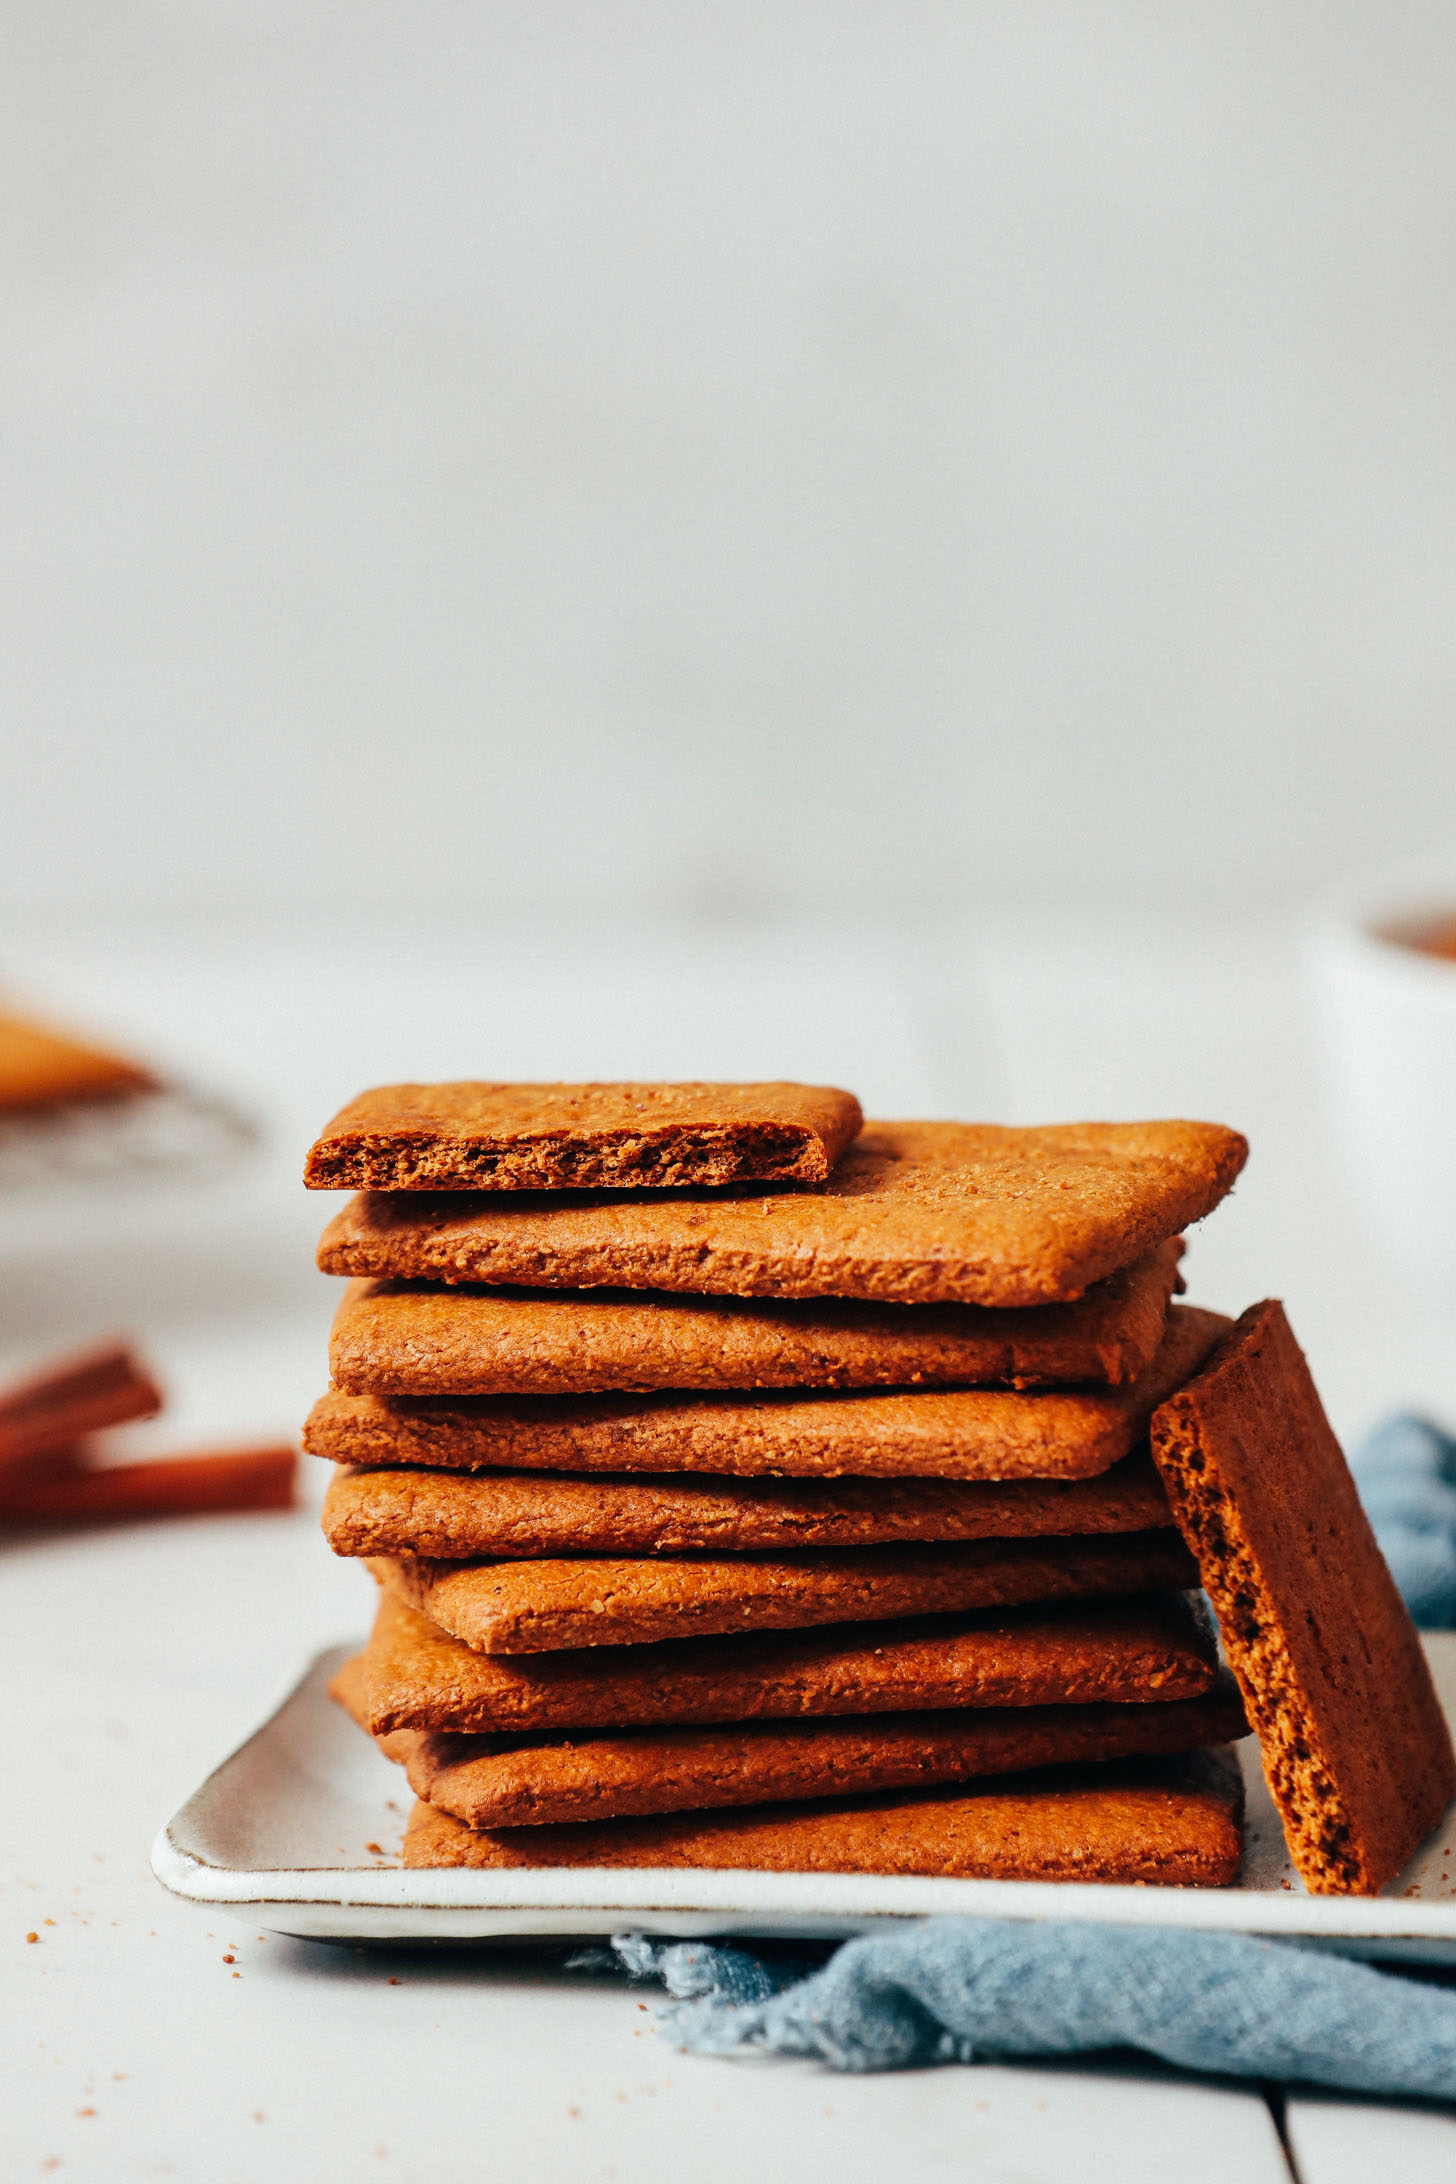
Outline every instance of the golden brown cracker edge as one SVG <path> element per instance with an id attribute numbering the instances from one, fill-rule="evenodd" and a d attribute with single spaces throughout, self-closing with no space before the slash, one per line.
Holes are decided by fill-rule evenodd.
<path id="1" fill-rule="evenodd" d="M 1179 1525 L 1197 1560 L 1260 1746 L 1270 1789 L 1282 1817 L 1292 1859 L 1312 1892 L 1373 1894 L 1397 1875 L 1456 1795 L 1456 1756 L 1417 1633 L 1388 1570 L 1281 1304 L 1268 1299 L 1246 1310 L 1197 1377 L 1154 1412 L 1151 1445 Z"/>
<path id="2" fill-rule="evenodd" d="M 1222 1125 L 1177 1120 L 1028 1127 L 919 1121 L 869 1123 L 822 1184 L 712 1193 L 467 1192 L 420 1202 L 411 1191 L 387 1190 L 345 1211 L 327 1232 L 320 1253 L 326 1271 L 555 1288 L 615 1287 L 780 1298 L 851 1297 L 909 1305 L 954 1302 L 1001 1309 L 1069 1302 L 1213 1210 L 1232 1186 L 1247 1157 L 1247 1141 Z"/>
<path id="3" fill-rule="evenodd" d="M 564 1826 L 477 1832 L 421 1800 L 405 1832 L 406 1867 L 660 1866 L 1227 1887 L 1237 1878 L 1242 1851 L 1242 1785 L 1237 1764 L 1225 1749 L 1202 1755 L 1080 1774 L 997 1778 L 983 1787 L 809 1805 L 657 1816 Z"/>

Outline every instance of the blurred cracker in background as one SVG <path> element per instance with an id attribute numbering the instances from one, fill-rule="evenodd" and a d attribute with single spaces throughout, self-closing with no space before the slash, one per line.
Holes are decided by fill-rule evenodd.
<path id="1" fill-rule="evenodd" d="M 255 1142 L 252 1122 L 217 1097 L 168 1081 L 140 1063 L 12 1007 L 0 1007 L 0 1192 L 171 1175 L 229 1164 Z"/>
<path id="2" fill-rule="evenodd" d="M 0 1007 L 0 1114 L 42 1109 L 62 1103 L 109 1098 L 131 1092 L 157 1090 L 159 1081 L 150 1071 L 122 1056 L 83 1042 L 43 1023 Z"/>

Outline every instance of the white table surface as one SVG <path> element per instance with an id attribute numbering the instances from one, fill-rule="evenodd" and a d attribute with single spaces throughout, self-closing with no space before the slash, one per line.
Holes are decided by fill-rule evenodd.
<path id="1" fill-rule="evenodd" d="M 629 1989 L 522 1953 L 356 1951 L 284 1940 L 167 1897 L 146 1868 L 156 1826 L 274 1702 L 315 1648 L 364 1628 L 368 1581 L 324 1551 L 312 1507 L 293 1515 L 186 1521 L 15 1540 L 0 1548 L 0 1626 L 14 1707 L 0 1783 L 4 1852 L 6 2038 L 0 2044 L 0 2173 L 98 2179 L 310 2179 L 736 2179 L 765 2168 L 803 2180 L 936 2179 L 1287 2179 L 1291 2166 L 1263 2095 L 1148 2066 L 970 2068 L 853 2080 L 795 2063 L 698 2061 L 673 2051 Z M 322 1387 L 331 1286 L 311 1269 L 311 1246 L 328 1206 L 295 1184 L 303 1147 L 330 1110 L 365 1082 L 408 1076 L 795 1076 L 853 1084 L 873 1112 L 1034 1119 L 1188 1113 L 1238 1123 L 1255 1145 L 1248 1174 L 1190 1251 L 1190 1295 L 1227 1309 L 1282 1294 L 1346 1437 L 1391 1406 L 1417 1404 L 1456 1420 L 1456 1354 L 1448 1311 L 1373 1258 L 1326 1135 L 1293 935 L 1275 926 L 986 917 L 970 923 L 848 929 L 543 932 L 428 918 L 365 929 L 12 928 L 0 949 L 0 985 L 115 1035 L 248 1104 L 265 1125 L 265 1146 L 245 1173 L 204 1187 L 0 1208 L 0 1368 L 124 1327 L 142 1341 L 172 1392 L 163 1420 L 128 1432 L 135 1449 L 289 1433 Z M 1456 2117 L 1440 2109 L 1291 2096 L 1281 2118 L 1302 2184 L 1352 2184 L 1383 2164 L 1409 2184 L 1456 2174 Z"/>

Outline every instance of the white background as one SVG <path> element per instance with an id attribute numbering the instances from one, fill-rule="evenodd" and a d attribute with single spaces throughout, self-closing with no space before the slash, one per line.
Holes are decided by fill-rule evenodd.
<path id="1" fill-rule="evenodd" d="M 1456 832 L 1456 285 L 1456 17 L 1432 0 L 1070 5 L 883 0 L 82 0 L 5 7 L 0 385 L 0 906 L 458 905 L 715 912 L 1115 899 L 1158 917 L 1176 900 L 1291 900 L 1328 875 Z"/>

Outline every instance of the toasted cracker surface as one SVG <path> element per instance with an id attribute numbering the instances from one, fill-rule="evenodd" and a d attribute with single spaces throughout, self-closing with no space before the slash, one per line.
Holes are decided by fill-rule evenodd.
<path id="1" fill-rule="evenodd" d="M 406 1191 L 434 1190 L 507 1191 L 592 1187 L 725 1185 L 746 1180 L 822 1181 L 862 1125 L 861 1110 L 853 1095 L 835 1088 L 788 1083 L 542 1083 L 450 1082 L 383 1086 L 360 1095 L 329 1123 L 306 1157 L 305 1180 L 310 1187 Z"/>
<path id="2" fill-rule="evenodd" d="M 1086 1469 L 1105 1468 L 1140 1437 L 1150 1405 L 1190 1372 L 1226 1323 L 1188 1306 L 1160 1318 L 1160 1341 L 1137 1377 L 1114 1388 L 1042 1389 L 1040 1404 L 1014 1399 L 1027 1391 L 979 1391 L 979 1401 L 881 1403 L 865 1410 L 814 1401 L 805 1390 L 931 1387 L 995 1379 L 980 1366 L 1035 1363 L 1024 1353 L 982 1350 L 976 1341 L 937 1345 L 931 1332 L 910 1324 L 893 1346 L 763 1342 L 765 1307 L 705 1308 L 677 1301 L 362 1283 L 350 1285 L 336 1315 L 329 1350 L 338 1392 L 389 1397 L 542 1396 L 645 1392 L 674 1399 L 654 1406 L 471 1409 L 444 1417 L 436 1410 L 406 1413 L 418 1449 L 433 1430 L 440 1445 L 461 1444 L 468 1458 L 517 1465 L 532 1444 L 547 1452 L 552 1468 L 596 1468 L 597 1453 L 636 1448 L 638 1468 L 691 1469 L 726 1441 L 760 1451 L 755 1468 L 868 1471 L 875 1447 L 954 1455 L 964 1473 L 967 1446 L 1026 1451 L 1019 1469 L 1036 1472 L 1036 1450 L 1084 1445 L 1095 1451 Z M 310 1422 L 311 1448 L 357 1460 L 380 1460 L 362 1438 L 372 1431 L 377 1449 L 400 1437 L 393 1418 L 327 1403 Z M 795 1390 L 752 1407 L 691 1403 L 688 1396 L 768 1388 Z"/>
<path id="3" fill-rule="evenodd" d="M 578 1397 L 420 1396 L 335 1389 L 316 1403 L 304 1432 L 311 1453 L 374 1467 L 399 1462 L 429 1468 L 519 1468 L 613 1472 L 701 1472 L 740 1476 L 991 1479 L 1088 1477 L 1104 1472 L 1143 1441 L 1153 1409 L 1197 1370 L 1231 1323 L 1196 1307 L 1176 1307 L 1169 1316 L 1163 1341 L 1146 1370 L 1124 1388 L 1026 1391 L 937 1387 L 892 1391 L 655 1391 L 646 1399 L 598 1393 Z M 335 1369 L 387 1378 L 485 1378 L 499 1374 L 498 1356 L 471 1347 L 472 1320 L 415 1310 L 418 1294 L 360 1301 L 358 1319 L 342 1319 L 336 1331 Z M 552 1363 L 522 1355 L 522 1370 L 550 1374 Z M 486 1309 L 487 1342 L 495 1320 Z"/>
<path id="4" fill-rule="evenodd" d="M 347 1660 L 332 1677 L 327 1687 L 328 1695 L 367 1733 L 371 1733 L 368 1693 L 368 1673 L 366 1655 L 361 1652 Z M 408 1728 L 378 1734 L 374 1739 L 386 1758 L 403 1766 L 415 1755 L 421 1742 L 418 1733 Z"/>
<path id="5" fill-rule="evenodd" d="M 323 1270 L 354 1275 L 577 1288 L 604 1286 L 784 1298 L 834 1296 L 920 1304 L 956 1302 L 1002 1308 L 1070 1301 L 1212 1210 L 1232 1185 L 1248 1153 L 1245 1139 L 1217 1124 L 1173 1121 L 1018 1129 L 986 1124 L 871 1123 L 821 1185 L 687 1199 L 680 1194 L 497 1200 L 478 1193 L 424 1204 L 393 1191 L 352 1204 L 329 1225 L 319 1251 Z"/>
<path id="6" fill-rule="evenodd" d="M 1456 1793 L 1456 1758 L 1417 1635 L 1391 1579 L 1297 1343 L 1279 1304 L 1265 1301 L 1245 1313 L 1200 1375 L 1156 1412 L 1151 1435 L 1155 1458 L 1218 1615 L 1294 1860 L 1308 1887 L 1315 1892 L 1374 1893 L 1398 1873 Z"/>
<path id="7" fill-rule="evenodd" d="M 571 1866 L 690 1867 L 1224 1886 L 1236 1879 L 1242 1848 L 1242 1787 L 1232 1759 L 1219 1752 L 1186 1759 L 1142 1762 L 1093 1774 L 1073 1771 L 994 1778 L 983 1787 L 816 1804 L 650 1817 L 562 1827 L 475 1831 L 423 1800 L 415 1806 L 403 1845 L 405 1866 L 552 1867 Z"/>
<path id="8" fill-rule="evenodd" d="M 524 1743 L 517 1739 L 399 1732 L 385 1742 L 416 1794 L 475 1829 L 568 1823 L 648 1814 L 920 1788 L 1039 1768 L 1179 1752 L 1221 1744 L 1246 1732 L 1234 1681 L 1226 1677 L 1204 1698 L 1168 1703 L 1032 1707 L 898 1714 L 709 1729 L 639 1730 L 564 1742 Z"/>
<path id="9" fill-rule="evenodd" d="M 463 1563 L 380 1557 L 369 1562 L 382 1581 L 456 1637 L 484 1652 L 508 1654 L 630 1644 L 726 1632 L 791 1628 L 1184 1586 L 1193 1580 L 1193 1564 L 1176 1531 L 1043 1540 L 977 1541 L 947 1546 L 886 1547 L 777 1557 L 726 1556 L 549 1559 L 509 1562 Z"/>
<path id="10" fill-rule="evenodd" d="M 365 1724 L 378 1735 L 400 1728 L 533 1733 L 661 1724 L 784 1719 L 932 1708 L 1171 1701 L 1200 1695 L 1210 1687 L 1216 1658 L 1212 1631 L 1201 1604 L 1176 1592 L 957 1616 L 516 1656 L 484 1655 L 454 1638 L 391 1591 L 384 1590 L 363 1660 Z"/>
<path id="11" fill-rule="evenodd" d="M 339 1471 L 329 1485 L 322 1515 L 324 1534 L 337 1555 L 406 1555 L 445 1559 L 772 1550 L 1145 1530 L 1171 1522 L 1165 1492 L 1149 1457 L 1139 1453 L 1092 1479 L 998 1482 L 883 1479 L 723 1482 L 671 1475 L 629 1477 L 389 1468 Z"/>

